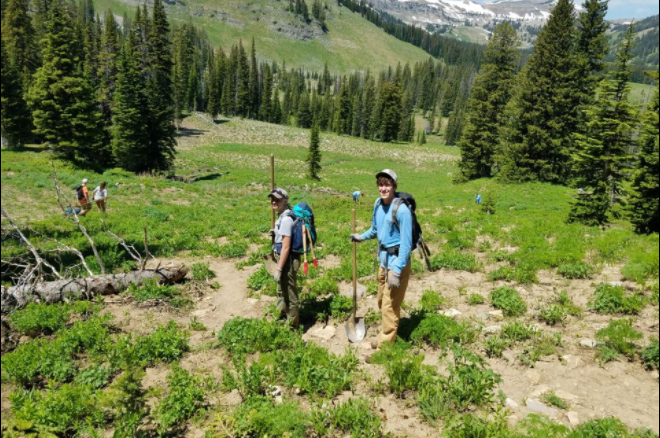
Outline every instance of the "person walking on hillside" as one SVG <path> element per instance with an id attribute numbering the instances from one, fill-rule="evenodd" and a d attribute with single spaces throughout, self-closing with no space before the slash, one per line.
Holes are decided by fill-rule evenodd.
<path id="1" fill-rule="evenodd" d="M 378 273 L 378 302 L 382 315 L 382 330 L 371 345 L 373 349 L 377 349 L 386 343 L 392 343 L 396 341 L 401 315 L 401 307 L 403 303 L 411 274 L 411 259 L 413 228 L 413 216 L 407 205 L 395 199 L 397 194 L 398 180 L 396 173 L 390 169 L 386 169 L 376 175 L 377 185 L 381 197 L 375 201 L 371 228 L 361 235 L 355 234 L 351 235 L 351 240 L 357 243 L 376 238 L 378 239 L 378 254 L 380 265 Z M 395 213 L 397 218 L 392 218 Z"/>
<path id="2" fill-rule="evenodd" d="M 271 235 L 273 239 L 273 251 L 277 263 L 275 272 L 273 276 L 278 285 L 277 289 L 278 293 L 277 307 L 283 316 L 285 315 L 292 328 L 297 329 L 299 325 L 299 300 L 297 286 L 297 276 L 300 265 L 300 255 L 292 252 L 292 245 L 294 230 L 294 216 L 289 207 L 289 195 L 284 189 L 278 188 L 271 191 L 269 195 L 272 209 L 276 211 L 279 216 Z"/>
<path id="3" fill-rule="evenodd" d="M 477 205 L 481 205 L 482 203 L 482 195 L 478 193 L 477 193 L 475 197 L 475 202 Z"/>
<path id="4" fill-rule="evenodd" d="M 92 209 L 92 205 L 89 193 L 88 186 L 89 180 L 85 178 L 82 180 L 82 184 L 77 190 L 77 198 L 79 204 L 81 208 L 81 212 L 78 216 L 85 216 Z"/>
<path id="5" fill-rule="evenodd" d="M 93 194 L 93 198 L 97 206 L 101 212 L 106 213 L 106 209 L 108 196 L 108 191 L 106 187 L 107 185 L 105 181 L 100 184 L 101 185 L 94 190 Z"/>
<path id="6" fill-rule="evenodd" d="M 359 190 L 352 193 L 352 197 L 355 204 L 359 204 L 359 200 L 363 195 L 363 193 Z"/>

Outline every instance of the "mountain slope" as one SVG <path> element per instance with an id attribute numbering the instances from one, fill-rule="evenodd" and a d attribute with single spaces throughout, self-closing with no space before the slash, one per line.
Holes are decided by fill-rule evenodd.
<path id="1" fill-rule="evenodd" d="M 413 63 L 428 59 L 429 55 L 420 49 L 391 37 L 363 18 L 338 5 L 336 1 L 328 1 L 327 22 L 328 32 L 324 33 L 318 21 L 307 25 L 297 16 L 285 10 L 288 1 L 262 0 L 224 0 L 220 2 L 212 0 L 173 0 L 167 4 L 167 12 L 172 24 L 190 21 L 206 31 L 214 44 L 227 50 L 241 39 L 248 45 L 254 36 L 260 58 L 280 62 L 285 61 L 288 67 L 301 67 L 319 72 L 327 61 L 332 71 L 344 73 L 352 71 L 369 69 L 376 71 L 402 63 Z M 94 0 L 98 11 L 111 10 L 120 16 L 127 12 L 131 18 L 138 3 L 134 0 Z"/>

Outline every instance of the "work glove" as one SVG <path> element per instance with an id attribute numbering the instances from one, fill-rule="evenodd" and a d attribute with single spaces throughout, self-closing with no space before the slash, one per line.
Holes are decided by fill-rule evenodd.
<path id="1" fill-rule="evenodd" d="M 400 276 L 392 271 L 390 271 L 388 275 L 387 283 L 389 288 L 392 289 L 396 289 L 400 287 L 401 283 Z"/>
<path id="2" fill-rule="evenodd" d="M 279 283 L 281 279 L 282 274 L 282 270 L 278 269 L 277 269 L 274 274 L 273 277 L 276 282 Z"/>
<path id="3" fill-rule="evenodd" d="M 363 240 L 359 234 L 351 234 L 351 236 L 350 237 L 352 242 L 356 242 L 358 243 L 362 241 Z"/>

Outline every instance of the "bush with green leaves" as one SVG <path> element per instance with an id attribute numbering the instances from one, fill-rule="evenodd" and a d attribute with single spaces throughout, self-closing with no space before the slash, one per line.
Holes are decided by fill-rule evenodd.
<path id="1" fill-rule="evenodd" d="M 568 410 L 570 406 L 567 402 L 558 396 L 553 392 L 549 392 L 542 394 L 541 399 L 544 403 L 562 410 Z"/>
<path id="2" fill-rule="evenodd" d="M 309 293 L 318 296 L 331 295 L 335 295 L 339 293 L 339 287 L 337 282 L 329 275 L 325 275 L 318 278 L 313 281 L 309 286 Z"/>
<path id="3" fill-rule="evenodd" d="M 264 319 L 247 319 L 239 317 L 228 322 L 218 334 L 219 344 L 227 349 L 227 351 L 233 354 L 253 354 L 257 352 L 270 352 L 285 349 L 291 349 L 302 342 L 300 335 L 291 331 L 290 327 L 286 324 L 275 322 L 271 322 Z"/>
<path id="4" fill-rule="evenodd" d="M 637 315 L 643 310 L 647 303 L 646 298 L 639 295 L 631 295 L 627 294 L 625 288 L 621 286 L 616 286 L 608 284 L 602 284 L 597 287 L 593 298 L 589 304 L 590 308 L 600 314 L 612 314 Z"/>
<path id="5" fill-rule="evenodd" d="M 502 378 L 492 370 L 486 367 L 486 363 L 483 358 L 460 347 L 454 347 L 452 351 L 454 356 L 453 363 L 448 368 L 449 376 L 446 380 L 442 379 L 444 392 L 454 411 L 466 412 L 475 407 L 484 407 L 492 405 L 495 399 L 494 391 L 498 384 L 502 382 Z"/>
<path id="6" fill-rule="evenodd" d="M 525 365 L 533 368 L 540 359 L 557 354 L 558 348 L 563 346 L 563 341 L 561 333 L 557 333 L 553 335 L 549 335 L 544 333 L 539 333 L 532 341 L 532 342 L 524 347 L 523 351 L 519 356 L 519 360 Z"/>
<path id="7" fill-rule="evenodd" d="M 203 248 L 210 254 L 214 257 L 221 257 L 229 259 L 241 258 L 246 256 L 248 249 L 248 244 L 243 241 L 233 241 L 235 242 L 230 242 L 223 245 L 219 245 L 216 243 L 206 243 Z"/>
<path id="8" fill-rule="evenodd" d="M 510 438 L 511 436 L 506 417 L 502 415 L 497 415 L 495 419 L 491 420 L 480 417 L 474 414 L 467 414 L 452 418 L 447 427 L 443 437 L 450 438 Z"/>
<path id="9" fill-rule="evenodd" d="M 162 433 L 170 429 L 179 427 L 185 422 L 193 417 L 195 413 L 202 409 L 205 398 L 205 392 L 203 388 L 203 383 L 200 378 L 192 375 L 182 368 L 176 363 L 172 368 L 170 373 L 167 377 L 168 389 L 168 394 L 157 406 L 155 412 L 155 421 Z"/>
<path id="10" fill-rule="evenodd" d="M 494 307 L 503 311 L 504 315 L 508 317 L 518 317 L 524 315 L 528 309 L 527 305 L 518 292 L 512 288 L 504 287 L 491 292 L 491 302 Z"/>
<path id="11" fill-rule="evenodd" d="M 469 322 L 464 323 L 458 322 L 444 315 L 430 314 L 424 318 L 418 327 L 411 334 L 411 341 L 420 344 L 425 343 L 435 348 L 446 349 L 450 348 L 453 344 L 464 345 L 473 343 L 476 339 L 478 334 Z"/>
<path id="12" fill-rule="evenodd" d="M 38 339 L 20 346 L 11 353 L 2 356 L 2 371 L 10 380 L 23 387 L 31 387 L 39 385 L 45 379 L 50 379 L 62 383 L 71 381 L 77 372 L 77 367 L 70 348 L 61 342 L 57 341 L 49 341 Z"/>
<path id="13" fill-rule="evenodd" d="M 376 437 L 382 436 L 382 424 L 378 415 L 373 412 L 373 402 L 364 398 L 352 398 L 347 401 L 331 409 L 320 408 L 313 411 L 312 416 L 312 420 L 317 436 L 334 436 L 339 433 L 342 437 L 350 434 L 351 438 Z"/>
<path id="14" fill-rule="evenodd" d="M 534 339 L 539 335 L 538 330 L 534 326 L 530 325 L 517 321 L 508 323 L 503 326 L 501 334 L 501 337 L 511 342 L 515 342 L 519 343 Z"/>
<path id="15" fill-rule="evenodd" d="M 555 303 L 560 306 L 565 310 L 568 315 L 579 318 L 583 315 L 583 311 L 580 307 L 575 304 L 573 300 L 570 296 L 567 291 L 562 291 L 555 297 Z"/>
<path id="16" fill-rule="evenodd" d="M 422 296 L 420 300 L 419 306 L 422 311 L 430 313 L 435 313 L 441 309 L 447 302 L 447 301 L 442 295 L 435 291 L 431 290 L 426 290 L 428 291 L 423 292 Z"/>
<path id="17" fill-rule="evenodd" d="M 213 279 L 217 275 L 210 269 L 210 265 L 207 261 L 206 263 L 196 263 L 192 265 L 191 270 L 192 279 L 195 281 L 207 281 Z"/>
<path id="18" fill-rule="evenodd" d="M 74 383 L 79 385 L 88 386 L 96 390 L 106 387 L 109 384 L 114 373 L 111 369 L 103 365 L 93 365 L 83 370 L 81 370 L 74 380 Z"/>
<path id="19" fill-rule="evenodd" d="M 232 358 L 234 370 L 227 366 L 222 367 L 223 374 L 221 387 L 223 391 L 228 392 L 235 390 L 239 392 L 244 401 L 251 397 L 268 395 L 267 390 L 277 383 L 276 368 L 275 360 L 273 356 L 268 354 L 263 354 L 256 360 L 248 365 L 243 357 L 239 355 Z"/>
<path id="20" fill-rule="evenodd" d="M 558 269 L 558 273 L 565 278 L 570 279 L 589 279 L 593 278 L 595 271 L 594 267 L 584 262 L 576 262 L 574 263 L 569 263 L 561 265 Z"/>
<path id="21" fill-rule="evenodd" d="M 593 420 L 579 426 L 568 434 L 568 438 L 595 438 L 626 437 L 630 436 L 628 428 L 618 419 L 612 418 L 608 419 Z"/>
<path id="22" fill-rule="evenodd" d="M 474 254 L 469 254 L 463 253 L 455 249 L 451 249 L 446 251 L 442 251 L 434 256 L 430 259 L 431 267 L 435 270 L 445 269 L 457 271 L 478 272 L 483 268 L 482 264 L 479 262 Z"/>
<path id="23" fill-rule="evenodd" d="M 189 341 L 189 333 L 180 329 L 173 320 L 167 324 L 160 326 L 148 336 L 139 336 L 135 338 L 130 334 L 117 338 L 113 348 L 110 353 L 110 363 L 117 368 L 123 368 L 135 366 L 151 366 L 159 362 L 163 362 L 170 363 L 179 360 L 184 354 L 190 350 Z"/>
<path id="24" fill-rule="evenodd" d="M 336 321 L 343 321 L 349 318 L 352 312 L 353 308 L 353 302 L 352 298 L 347 297 L 340 295 L 333 295 L 330 305 L 330 311 L 332 318 Z"/>
<path id="25" fill-rule="evenodd" d="M 478 294 L 470 294 L 467 300 L 468 305 L 473 306 L 481 305 L 485 304 L 486 300 L 482 295 Z"/>
<path id="26" fill-rule="evenodd" d="M 191 305 L 191 301 L 182 297 L 182 292 L 177 286 L 171 285 L 160 285 L 157 279 L 152 279 L 147 281 L 142 285 L 131 284 L 126 293 L 130 295 L 139 303 L 155 300 L 159 300 L 169 303 L 174 307 L 181 308 Z"/>
<path id="27" fill-rule="evenodd" d="M 568 316 L 568 311 L 560 305 L 556 304 L 548 307 L 542 310 L 539 315 L 540 320 L 551 326 L 554 326 L 560 324 L 564 324 Z"/>
<path id="28" fill-rule="evenodd" d="M 491 336 L 486 339 L 485 344 L 485 349 L 486 355 L 490 358 L 502 358 L 504 352 L 509 348 L 510 342 L 500 336 Z"/>
<path id="29" fill-rule="evenodd" d="M 569 430 L 567 427 L 544 416 L 532 414 L 519 422 L 509 436 L 512 438 L 565 438 Z"/>
<path id="30" fill-rule="evenodd" d="M 660 344 L 658 338 L 652 340 L 650 344 L 642 353 L 642 360 L 648 369 L 653 370 L 658 370 L 660 365 Z"/>
<path id="31" fill-rule="evenodd" d="M 142 385 L 142 382 L 146 373 L 142 368 L 130 367 L 121 374 L 105 392 L 101 402 L 101 406 L 112 412 L 114 419 L 114 438 L 130 438 L 141 437 L 137 430 L 141 425 L 143 420 L 150 412 L 147 402 L 147 394 Z"/>
<path id="32" fill-rule="evenodd" d="M 257 292 L 262 291 L 271 291 L 271 296 L 273 291 L 276 291 L 277 285 L 272 276 L 267 270 L 264 265 L 262 267 L 249 277 L 247 284 L 250 289 Z"/>
<path id="33" fill-rule="evenodd" d="M 501 281 L 513 281 L 515 278 L 515 272 L 510 266 L 504 266 L 492 271 L 488 275 L 488 280 L 492 282 Z"/>
<path id="34" fill-rule="evenodd" d="M 309 415 L 303 411 L 296 402 L 285 402 L 281 404 L 275 404 L 271 398 L 263 397 L 251 397 L 238 407 L 224 422 L 223 429 L 229 431 L 232 436 L 269 437 L 279 437 L 288 436 L 292 438 L 306 438 L 313 425 Z"/>
<path id="35" fill-rule="evenodd" d="M 607 327 L 597 332 L 596 337 L 597 341 L 602 343 L 599 347 L 599 356 L 601 361 L 605 363 L 615 360 L 621 355 L 628 357 L 631 361 L 635 359 L 638 349 L 635 343 L 643 338 L 643 335 L 634 329 L 632 319 L 621 319 L 612 321 Z"/>
<path id="36" fill-rule="evenodd" d="M 16 419 L 24 420 L 36 425 L 49 427 L 58 436 L 79 436 L 86 432 L 91 432 L 96 428 L 104 425 L 106 421 L 105 414 L 102 410 L 98 408 L 99 400 L 97 392 L 87 385 L 65 384 L 59 387 L 51 386 L 46 392 L 20 390 L 10 396 L 12 407 L 12 412 Z"/>
<path id="37" fill-rule="evenodd" d="M 660 288 L 658 283 L 657 282 L 653 284 L 652 284 L 650 288 L 651 298 L 651 304 L 657 307 L 660 303 Z"/>
<path id="38" fill-rule="evenodd" d="M 11 326 L 20 333 L 28 336 L 35 337 L 39 335 L 50 335 L 65 328 L 70 316 L 71 310 L 70 305 L 60 304 L 53 304 L 49 305 L 45 304 L 30 303 L 26 308 L 16 311 L 10 318 Z"/>
<path id="39" fill-rule="evenodd" d="M 388 344 L 383 347 L 371 357 L 371 363 L 385 366 L 386 374 L 390 391 L 400 397 L 404 395 L 406 391 L 417 391 L 424 380 L 426 369 L 422 364 L 424 360 L 424 356 L 420 354 L 412 354 L 412 346 L 404 342 L 399 342 L 392 344 Z"/>

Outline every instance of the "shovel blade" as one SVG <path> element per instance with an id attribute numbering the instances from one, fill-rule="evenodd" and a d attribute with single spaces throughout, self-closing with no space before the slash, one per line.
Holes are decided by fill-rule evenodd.
<path id="1" fill-rule="evenodd" d="M 364 318 L 359 318 L 355 317 L 350 319 L 345 325 L 346 331 L 349 342 L 354 343 L 361 342 L 366 336 L 366 326 Z"/>

